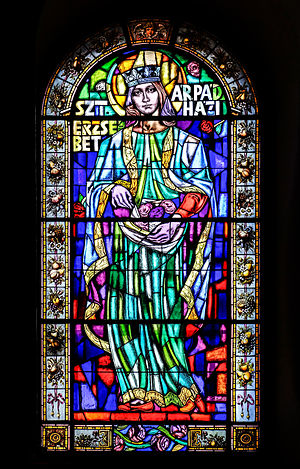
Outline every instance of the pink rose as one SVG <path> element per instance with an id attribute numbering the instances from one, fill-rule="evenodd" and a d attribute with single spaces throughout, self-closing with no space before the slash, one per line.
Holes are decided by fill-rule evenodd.
<path id="1" fill-rule="evenodd" d="M 118 435 L 116 435 L 115 439 L 115 443 L 114 450 L 117 451 L 122 451 L 125 445 L 124 444 L 124 440 Z"/>
<path id="2" fill-rule="evenodd" d="M 146 435 L 145 429 L 140 425 L 134 425 L 129 429 L 128 434 L 129 438 L 134 442 L 139 442 L 143 441 Z"/>
<path id="3" fill-rule="evenodd" d="M 163 217 L 163 216 L 165 212 L 164 208 L 160 206 L 153 208 L 149 213 L 149 217 L 152 218 L 159 218 Z"/>
<path id="4" fill-rule="evenodd" d="M 187 66 L 187 69 L 190 74 L 195 77 L 199 77 L 200 75 L 200 67 L 198 62 L 194 61 L 190 62 L 189 62 Z"/>
<path id="5" fill-rule="evenodd" d="M 151 446 L 154 451 L 166 451 L 170 444 L 170 439 L 165 436 L 161 434 L 153 435 L 153 436 L 151 440 Z"/>
<path id="6" fill-rule="evenodd" d="M 142 217 L 146 217 L 150 214 L 149 213 L 153 206 L 152 205 L 149 201 L 148 203 L 141 204 L 139 208 L 139 212 L 141 216 Z"/>
<path id="7" fill-rule="evenodd" d="M 177 207 L 176 207 L 175 203 L 171 200 L 165 199 L 167 200 L 163 200 L 160 204 L 160 206 L 162 206 L 167 214 L 173 214 L 176 210 Z"/>
<path id="8" fill-rule="evenodd" d="M 170 430 L 172 435 L 179 439 L 184 437 L 187 433 L 187 427 L 184 425 L 171 425 L 171 426 Z"/>

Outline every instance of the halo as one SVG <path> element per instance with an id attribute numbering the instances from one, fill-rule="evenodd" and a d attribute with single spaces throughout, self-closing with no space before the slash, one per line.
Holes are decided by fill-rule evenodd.
<path id="1" fill-rule="evenodd" d="M 131 70 L 136 63 L 139 56 L 139 52 L 135 52 L 119 63 L 113 65 L 108 74 L 106 82 L 106 89 L 107 97 L 111 106 L 116 113 L 121 116 L 125 116 L 126 114 L 125 105 L 129 88 L 128 88 L 122 74 Z M 168 96 L 170 96 L 173 90 L 175 85 L 181 83 L 186 84 L 187 82 L 186 76 L 183 67 L 170 57 L 164 52 L 147 50 L 146 52 L 151 54 L 156 59 L 156 63 L 160 66 L 160 80 Z M 173 101 L 172 104 L 176 113 L 179 111 L 182 105 L 182 101 Z"/>

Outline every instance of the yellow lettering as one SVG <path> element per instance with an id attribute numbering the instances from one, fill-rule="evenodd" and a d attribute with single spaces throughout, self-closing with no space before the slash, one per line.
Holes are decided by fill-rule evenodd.
<path id="1" fill-rule="evenodd" d="M 88 121 L 83 121 L 83 124 L 82 135 L 91 135 L 91 131 L 90 126 L 91 128 L 91 123 Z"/>
<path id="2" fill-rule="evenodd" d="M 81 151 L 81 137 L 79 136 L 73 136 L 73 150 L 76 152 Z"/>
<path id="3" fill-rule="evenodd" d="M 109 121 L 109 135 L 111 135 L 117 132 L 118 130 L 118 126 L 116 121 Z"/>
<path id="4" fill-rule="evenodd" d="M 76 121 L 73 122 L 73 134 L 76 135 L 81 135 L 81 121 L 74 120 Z"/>
<path id="5" fill-rule="evenodd" d="M 74 114 L 77 115 L 84 115 L 84 110 L 82 106 L 83 103 L 84 105 L 84 101 L 82 100 L 76 102 L 76 108 L 79 110 Z"/>

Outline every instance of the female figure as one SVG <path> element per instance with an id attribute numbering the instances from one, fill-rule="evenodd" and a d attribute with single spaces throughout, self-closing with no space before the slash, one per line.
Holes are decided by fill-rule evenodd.
<path id="1" fill-rule="evenodd" d="M 204 319 L 209 275 L 210 254 L 214 225 L 206 218 L 215 214 L 215 198 L 204 149 L 200 140 L 175 126 L 175 122 L 163 117 L 174 115 L 174 111 L 160 80 L 159 65 L 153 66 L 153 51 L 141 52 L 133 68 L 123 76 L 129 89 L 126 104 L 127 115 L 145 117 L 105 140 L 101 145 L 96 165 L 88 184 L 87 199 L 87 216 L 98 220 L 87 224 L 84 258 L 85 277 L 89 301 L 85 318 L 89 318 L 105 303 L 105 318 L 111 321 L 107 324 L 108 343 L 94 335 L 86 325 L 86 332 L 91 340 L 100 347 L 111 353 L 121 392 L 120 411 L 136 409 L 146 411 L 177 408 L 184 412 L 191 412 L 197 405 L 203 412 L 205 407 L 198 388 L 189 369 L 185 353 L 182 319 Z M 206 217 L 195 251 L 194 260 L 189 272 L 183 272 L 183 242 L 187 228 L 187 218 L 199 213 Z M 110 246 L 103 239 L 100 220 L 110 204 L 116 219 Z M 106 290 L 103 285 L 103 273 L 105 269 Z"/>

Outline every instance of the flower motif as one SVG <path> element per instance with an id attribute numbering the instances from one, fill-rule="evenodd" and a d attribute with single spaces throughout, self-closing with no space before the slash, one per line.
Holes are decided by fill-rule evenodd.
<path id="1" fill-rule="evenodd" d="M 253 177 L 254 172 L 254 168 L 253 159 L 247 156 L 247 154 L 243 154 L 238 160 L 237 165 L 237 175 L 239 182 L 244 183 L 250 181 Z"/>
<path id="2" fill-rule="evenodd" d="M 49 359 L 47 366 L 47 372 L 48 382 L 52 384 L 53 385 L 58 385 L 58 382 L 63 383 L 64 376 L 63 363 L 62 358 L 61 358 L 54 357 Z"/>
<path id="3" fill-rule="evenodd" d="M 85 209 L 83 205 L 79 202 L 75 202 L 73 206 L 74 213 L 74 217 L 79 218 L 83 218 L 85 215 Z"/>
<path id="4" fill-rule="evenodd" d="M 124 440 L 118 435 L 116 435 L 115 438 L 115 443 L 114 450 L 117 451 L 122 451 L 125 445 L 124 444 Z"/>
<path id="5" fill-rule="evenodd" d="M 172 200 L 163 200 L 162 202 L 161 200 L 160 206 L 164 208 L 165 212 L 168 214 L 173 214 L 177 208 L 175 204 Z"/>
<path id="6" fill-rule="evenodd" d="M 47 168 L 48 177 L 50 182 L 54 183 L 58 182 L 62 180 L 64 176 L 65 165 L 63 159 L 59 157 L 55 156 L 52 156 L 49 160 Z"/>
<path id="7" fill-rule="evenodd" d="M 56 215 L 64 209 L 64 202 L 65 204 L 64 198 L 64 194 L 63 189 L 59 188 L 56 190 L 49 190 L 49 191 L 46 196 L 47 208 L 49 213 L 53 213 L 55 217 Z"/>
<path id="8" fill-rule="evenodd" d="M 253 122 L 243 122 L 243 121 L 239 123 L 237 135 L 238 137 L 238 146 L 243 149 L 241 150 L 248 151 L 254 149 L 255 141 L 255 127 Z"/>
<path id="9" fill-rule="evenodd" d="M 203 120 L 200 125 L 201 130 L 206 133 L 211 133 L 213 130 L 213 123 L 211 121 Z"/>
<path id="10" fill-rule="evenodd" d="M 153 206 L 150 202 L 146 202 L 148 203 L 141 204 L 139 208 L 139 212 L 141 216 L 142 217 L 146 217 L 150 214 L 149 213 L 153 207 Z"/>
<path id="11" fill-rule="evenodd" d="M 55 114 L 58 114 L 64 109 L 66 105 L 69 92 L 64 82 L 64 84 L 60 85 L 54 85 L 54 86 L 49 97 L 49 110 Z"/>
<path id="12" fill-rule="evenodd" d="M 151 439 L 151 446 L 154 451 L 166 451 L 170 444 L 170 442 L 169 438 L 161 434 L 155 434 Z"/>
<path id="13" fill-rule="evenodd" d="M 143 441 L 146 435 L 146 432 L 143 426 L 141 425 L 134 425 L 130 427 L 128 433 L 129 438 L 134 442 L 138 442 Z"/>
<path id="14" fill-rule="evenodd" d="M 151 210 L 150 209 L 149 216 L 151 218 L 160 218 L 164 215 L 165 211 L 163 207 L 159 206 L 157 207 L 156 207 Z"/>
<path id="15" fill-rule="evenodd" d="M 200 75 L 200 67 L 198 62 L 194 61 L 190 62 L 189 62 L 187 66 L 187 69 L 190 74 L 195 77 L 199 77 Z"/>
<path id="16" fill-rule="evenodd" d="M 58 354 L 62 354 L 64 350 L 65 342 L 65 335 L 64 331 L 62 327 L 59 327 L 53 324 L 49 324 L 47 328 L 46 344 L 47 352 L 49 355 Z"/>
<path id="17" fill-rule="evenodd" d="M 187 433 L 187 427 L 184 425 L 171 425 L 170 430 L 171 434 L 174 436 L 179 439 L 184 437 Z"/>
<path id="18" fill-rule="evenodd" d="M 50 290 L 49 299 L 48 298 L 47 309 L 48 311 L 50 316 L 53 315 L 55 319 L 56 318 L 62 314 L 63 314 L 65 304 L 64 297 L 64 292 L 65 291 L 56 289 L 57 290 Z"/>
<path id="19" fill-rule="evenodd" d="M 237 239 L 236 243 L 239 248 L 244 250 L 247 251 L 254 251 L 255 247 L 255 233 L 252 227 L 245 224 L 244 226 L 239 224 L 237 234 Z"/>

